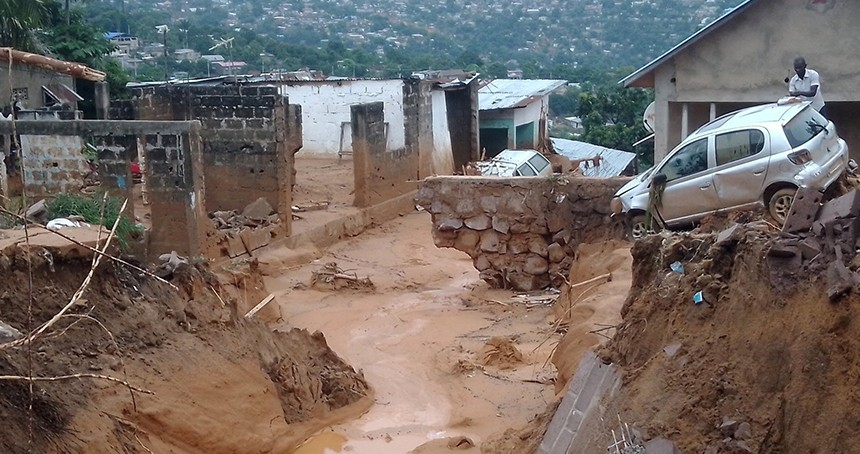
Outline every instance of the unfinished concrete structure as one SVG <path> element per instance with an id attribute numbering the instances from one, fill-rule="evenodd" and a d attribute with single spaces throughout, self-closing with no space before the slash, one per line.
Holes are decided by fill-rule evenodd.
<path id="1" fill-rule="evenodd" d="M 472 75 L 461 79 L 417 79 L 362 80 L 260 81 L 251 83 L 277 84 L 281 94 L 288 97 L 291 102 L 302 106 L 304 143 L 301 154 L 307 157 L 332 158 L 350 155 L 355 151 L 352 139 L 351 106 L 376 102 L 383 102 L 385 145 L 387 149 L 394 151 L 408 147 L 410 143 L 419 143 L 419 174 L 421 178 L 432 175 L 445 175 L 478 158 L 478 103 L 476 78 Z"/>
<path id="2" fill-rule="evenodd" d="M 195 121 L 141 121 L 59 120 L 55 121 L 18 121 L 14 126 L 17 132 L 23 135 L 69 137 L 88 137 L 100 152 L 103 189 L 128 197 L 131 181 L 129 170 L 132 158 L 139 153 L 144 154 L 148 163 L 145 169 L 150 195 L 149 201 L 153 227 L 149 235 L 147 248 L 150 257 L 174 250 L 186 256 L 199 256 L 205 254 L 207 238 L 211 229 L 205 210 L 204 174 L 201 154 L 200 123 Z M 0 134 L 12 134 L 12 122 L 0 122 Z M 134 198 L 129 198 L 129 210 L 133 211 Z M 142 151 L 137 148 L 139 142 L 143 147 Z"/>
<path id="3" fill-rule="evenodd" d="M 860 3 L 848 1 L 747 0 L 729 12 L 623 80 L 624 86 L 654 88 L 656 117 L 655 134 L 655 158 L 659 160 L 699 126 L 720 115 L 742 107 L 775 101 L 788 94 L 785 78 L 793 74 L 792 61 L 796 56 L 805 56 L 811 69 L 819 71 L 822 81 L 822 92 L 827 105 L 827 115 L 839 128 L 839 134 L 847 141 L 855 159 L 860 155 L 860 129 L 854 120 L 860 112 L 860 93 L 856 89 L 860 81 L 860 62 L 844 56 L 856 54 L 856 38 L 846 39 L 846 30 L 852 30 L 860 18 Z M 732 77 L 725 77 L 728 70 Z"/>

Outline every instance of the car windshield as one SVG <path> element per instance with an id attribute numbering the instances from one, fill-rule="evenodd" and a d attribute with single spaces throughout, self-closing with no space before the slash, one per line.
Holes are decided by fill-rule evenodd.
<path id="1" fill-rule="evenodd" d="M 825 129 L 828 124 L 828 120 L 811 107 L 807 107 L 787 123 L 783 128 L 789 143 L 792 148 L 796 148 L 810 140 Z"/>

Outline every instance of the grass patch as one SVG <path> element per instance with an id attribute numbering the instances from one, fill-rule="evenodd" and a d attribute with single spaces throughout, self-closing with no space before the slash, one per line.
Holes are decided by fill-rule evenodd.
<path id="1" fill-rule="evenodd" d="M 51 219 L 76 215 L 82 217 L 88 224 L 99 225 L 103 194 L 96 193 L 91 196 L 83 196 L 62 193 L 48 203 L 48 212 Z M 142 228 L 125 215 L 120 217 L 116 232 L 116 237 L 122 249 L 127 251 L 129 240 L 139 237 L 142 233 Z M 105 203 L 103 218 L 101 224 L 110 230 L 119 215 L 124 200 L 118 197 L 108 197 Z"/>

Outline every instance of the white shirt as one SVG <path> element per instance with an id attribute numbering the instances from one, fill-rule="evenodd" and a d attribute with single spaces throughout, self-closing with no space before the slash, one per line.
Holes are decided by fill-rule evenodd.
<path id="1" fill-rule="evenodd" d="M 812 101 L 812 107 L 819 111 L 823 108 L 825 104 L 822 93 L 819 74 L 815 71 L 807 68 L 803 78 L 800 78 L 796 73 L 791 79 L 789 83 L 789 92 L 807 92 L 811 90 L 813 86 L 818 87 L 815 97 L 806 99 Z"/>

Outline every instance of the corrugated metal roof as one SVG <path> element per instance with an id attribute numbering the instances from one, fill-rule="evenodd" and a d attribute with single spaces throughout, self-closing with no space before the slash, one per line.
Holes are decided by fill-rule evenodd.
<path id="1" fill-rule="evenodd" d="M 637 84 L 638 81 L 648 75 L 658 66 L 668 59 L 674 56 L 688 46 L 696 42 L 709 33 L 717 29 L 721 26 L 740 13 L 749 6 L 757 2 L 759 0 L 744 0 L 743 2 L 709 24 L 705 27 L 699 30 L 660 56 L 618 82 L 626 87 L 635 86 L 643 87 L 648 86 L 653 86 L 653 81 L 649 84 Z"/>
<path id="2" fill-rule="evenodd" d="M 549 80 L 495 79 L 479 89 L 479 110 L 491 110 L 524 107 L 535 100 L 547 95 L 553 91 L 566 84 L 566 80 Z"/>
<path id="3" fill-rule="evenodd" d="M 553 147 L 557 154 L 564 156 L 572 160 L 583 161 L 597 157 L 601 157 L 599 165 L 594 165 L 590 162 L 582 162 L 579 167 L 584 176 L 595 177 L 610 177 L 619 176 L 637 156 L 633 153 L 604 147 L 583 142 L 556 138 L 551 138 Z"/>

